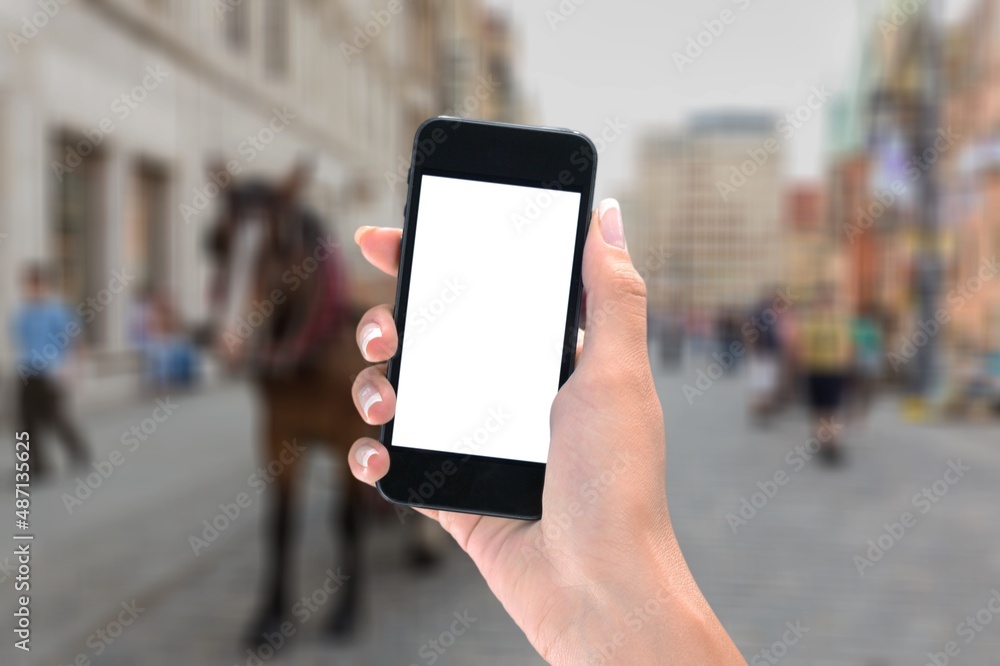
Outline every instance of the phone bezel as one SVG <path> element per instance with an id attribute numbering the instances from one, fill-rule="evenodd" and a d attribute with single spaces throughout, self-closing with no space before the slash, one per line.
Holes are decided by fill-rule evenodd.
<path id="1" fill-rule="evenodd" d="M 581 278 L 583 250 L 591 216 L 598 152 L 592 141 L 581 133 L 564 129 L 517 125 L 440 116 L 424 121 L 415 133 L 408 183 L 394 313 L 399 342 L 397 353 L 387 364 L 387 377 L 395 391 L 398 387 L 421 185 L 424 176 L 442 176 L 571 191 L 581 194 L 565 328 L 559 387 L 563 385 L 574 369 L 583 287 Z M 545 464 L 465 454 L 455 454 L 392 445 L 393 420 L 382 426 L 379 440 L 389 449 L 392 462 L 388 474 L 375 485 L 384 498 L 392 502 L 409 506 L 533 520 L 541 517 Z"/>

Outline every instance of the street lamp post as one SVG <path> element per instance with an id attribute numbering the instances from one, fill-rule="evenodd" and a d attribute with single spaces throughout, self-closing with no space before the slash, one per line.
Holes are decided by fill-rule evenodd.
<path id="1" fill-rule="evenodd" d="M 913 284 L 918 298 L 918 314 L 920 322 L 929 322 L 934 319 L 938 305 L 942 270 L 939 254 L 939 235 L 940 197 L 939 170 L 940 156 L 939 154 L 918 182 L 917 202 L 918 242 Z M 940 68 L 942 62 L 939 31 L 940 17 L 938 0 L 928 0 L 926 19 L 921 26 L 920 42 L 922 83 L 920 87 L 915 147 L 917 155 L 933 154 L 940 126 L 942 95 Z M 926 397 L 933 388 L 937 345 L 933 336 L 928 336 L 926 343 L 917 348 L 914 392 L 917 397 Z"/>

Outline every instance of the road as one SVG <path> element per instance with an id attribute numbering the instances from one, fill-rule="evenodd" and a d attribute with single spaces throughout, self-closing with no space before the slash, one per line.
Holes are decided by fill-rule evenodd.
<path id="1" fill-rule="evenodd" d="M 702 589 L 750 663 L 888 666 L 923 663 L 955 641 L 948 664 L 995 664 L 1000 653 L 1000 624 L 987 609 L 993 589 L 1000 590 L 1000 536 L 995 511 L 1000 464 L 1000 428 L 995 424 L 918 426 L 901 423 L 894 399 L 882 399 L 867 426 L 847 429 L 848 463 L 838 470 L 796 461 L 809 436 L 803 414 L 791 411 L 765 430 L 748 428 L 744 415 L 745 384 L 741 378 L 720 379 L 690 402 L 681 387 L 708 365 L 691 362 L 682 370 L 656 370 L 668 431 L 668 498 L 678 538 Z M 247 487 L 255 467 L 253 402 L 247 389 L 233 385 L 202 395 L 170 396 L 149 397 L 85 423 L 98 462 L 119 449 L 123 462 L 84 499 L 66 506 L 77 485 L 75 471 L 33 491 L 32 653 L 14 650 L 11 637 L 0 645 L 0 663 L 70 665 L 82 655 L 95 664 L 256 664 L 238 644 L 255 603 L 260 570 L 260 499 L 256 499 L 196 556 L 188 539 Z M 370 569 L 361 627 L 354 641 L 332 644 L 321 635 L 323 607 L 305 623 L 297 620 L 295 636 L 265 663 L 278 665 L 345 664 L 541 664 L 466 557 L 450 544 L 444 567 L 418 577 L 405 568 L 399 532 L 385 523 L 375 527 L 366 547 Z M 311 459 L 297 514 L 296 595 L 310 594 L 321 586 L 334 559 L 329 514 L 337 495 L 335 461 L 318 452 Z M 165 405 L 173 410 L 142 443 L 129 447 L 121 439 Z M 0 571 L 0 613 L 10 621 L 16 602 L 13 580 Z M 457 615 L 469 619 L 461 635 L 448 635 Z M 0 501 L 13 505 L 13 491 L 3 488 Z M 117 636 L 116 620 L 132 621 Z M 927 487 L 934 499 L 913 499 Z M 889 545 L 881 556 L 869 546 Z"/>
<path id="2" fill-rule="evenodd" d="M 668 427 L 668 501 L 682 548 L 700 586 L 751 664 L 787 664 L 888 666 L 929 663 L 928 653 L 943 653 L 949 641 L 957 643 L 943 664 L 1000 664 L 1000 621 L 978 625 L 980 630 L 956 629 L 969 616 L 976 616 L 1000 587 L 1000 524 L 994 515 L 1000 471 L 1000 427 L 996 422 L 970 425 L 914 425 L 901 422 L 896 399 L 880 399 L 867 425 L 843 424 L 847 453 L 844 467 L 834 470 L 804 459 L 796 447 L 808 450 L 809 434 L 804 415 L 794 411 L 763 431 L 750 428 L 745 419 L 746 386 L 741 378 L 721 379 L 689 402 L 682 388 L 710 366 L 702 361 L 675 375 L 660 375 L 658 385 Z M 743 498 L 757 511 L 744 523 L 726 518 L 731 514 L 739 518 Z M 901 532 L 896 525 L 905 512 L 913 517 Z M 948 464 L 971 468 L 960 477 Z M 807 629 L 789 635 L 787 622 Z M 869 539 L 889 549 L 869 551 Z M 979 619 L 993 620 L 989 609 Z M 920 494 L 927 488 L 934 501 Z M 796 643 L 778 645 L 787 637 Z"/>

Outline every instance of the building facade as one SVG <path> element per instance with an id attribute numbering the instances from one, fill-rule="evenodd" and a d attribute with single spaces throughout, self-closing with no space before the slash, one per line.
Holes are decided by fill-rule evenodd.
<path id="1" fill-rule="evenodd" d="M 951 297 L 950 309 L 954 316 L 952 339 L 962 347 L 1000 355 L 1000 276 L 996 262 L 1000 255 L 1000 1 L 980 0 L 966 20 L 953 31 L 947 67 L 949 85 L 943 121 L 957 130 L 959 135 L 954 150 L 949 151 L 942 162 L 942 176 L 945 199 L 944 209 L 950 217 L 950 272 L 944 301 Z"/>
<path id="2" fill-rule="evenodd" d="M 649 276 L 650 308 L 659 311 L 711 311 L 750 304 L 766 290 L 786 283 L 786 260 L 782 184 L 782 148 L 776 128 L 776 119 L 766 115 L 723 113 L 697 116 L 682 130 L 652 135 L 643 141 L 634 200 L 642 222 L 635 234 L 637 248 L 632 253 L 636 258 L 655 251 L 669 256 L 668 267 Z"/>
<path id="3" fill-rule="evenodd" d="M 18 302 L 19 272 L 27 261 L 40 260 L 52 267 L 58 289 L 71 307 L 92 307 L 94 314 L 84 333 L 91 350 L 92 379 L 128 375 L 134 360 L 126 328 L 129 305 L 139 288 L 147 284 L 172 294 L 185 321 L 196 322 L 206 317 L 208 269 L 202 239 L 217 210 L 218 184 L 228 176 L 280 179 L 303 157 L 316 166 L 307 197 L 345 246 L 357 301 L 392 298 L 392 283 L 366 264 L 350 242 L 354 229 L 363 224 L 399 225 L 413 132 L 425 118 L 445 111 L 469 116 L 516 115 L 513 104 L 496 106 L 505 99 L 477 87 L 488 66 L 504 73 L 504 88 L 513 96 L 513 72 L 503 47 L 510 31 L 479 2 L 341 0 L 314 2 L 307 0 L 81 0 L 46 3 L 18 0 L 0 4 L 0 27 L 8 43 L 0 56 L 0 314 L 6 320 Z M 11 379 L 12 355 L 5 324 L 0 328 L 2 379 Z M 392 177 L 402 171 L 402 187 Z"/>

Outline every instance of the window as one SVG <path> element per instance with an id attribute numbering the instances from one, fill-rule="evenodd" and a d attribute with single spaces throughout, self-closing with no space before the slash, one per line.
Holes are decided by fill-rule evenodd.
<path id="1" fill-rule="evenodd" d="M 249 8 L 247 0 L 224 0 L 220 6 L 223 15 L 225 43 L 235 51 L 242 51 L 246 49 L 249 43 L 250 31 L 250 20 Z"/>
<path id="2" fill-rule="evenodd" d="M 169 285 L 170 249 L 168 197 L 168 174 L 165 166 L 143 158 L 137 162 L 131 173 L 130 197 L 124 223 L 124 262 L 137 276 L 138 284 L 156 290 L 165 289 Z"/>
<path id="3" fill-rule="evenodd" d="M 265 47 L 264 52 L 264 62 L 265 72 L 268 78 L 277 79 L 283 78 L 288 74 L 290 56 L 289 49 L 290 45 L 289 32 L 289 8 L 287 0 L 269 0 L 265 3 L 264 30 Z"/>
<path id="4" fill-rule="evenodd" d="M 105 236 L 102 222 L 103 214 L 104 161 L 99 151 L 95 151 L 78 161 L 75 166 L 62 173 L 60 178 L 53 174 L 51 178 L 53 197 L 51 226 L 53 289 L 75 311 L 79 304 L 96 295 L 105 285 L 100 273 L 103 262 L 103 243 Z M 69 163 L 65 158 L 68 147 L 75 149 L 87 141 L 74 133 L 60 133 L 56 138 L 53 147 L 56 161 Z M 82 321 L 85 331 L 85 339 L 91 344 L 105 341 L 106 321 L 100 315 L 90 321 Z"/>

